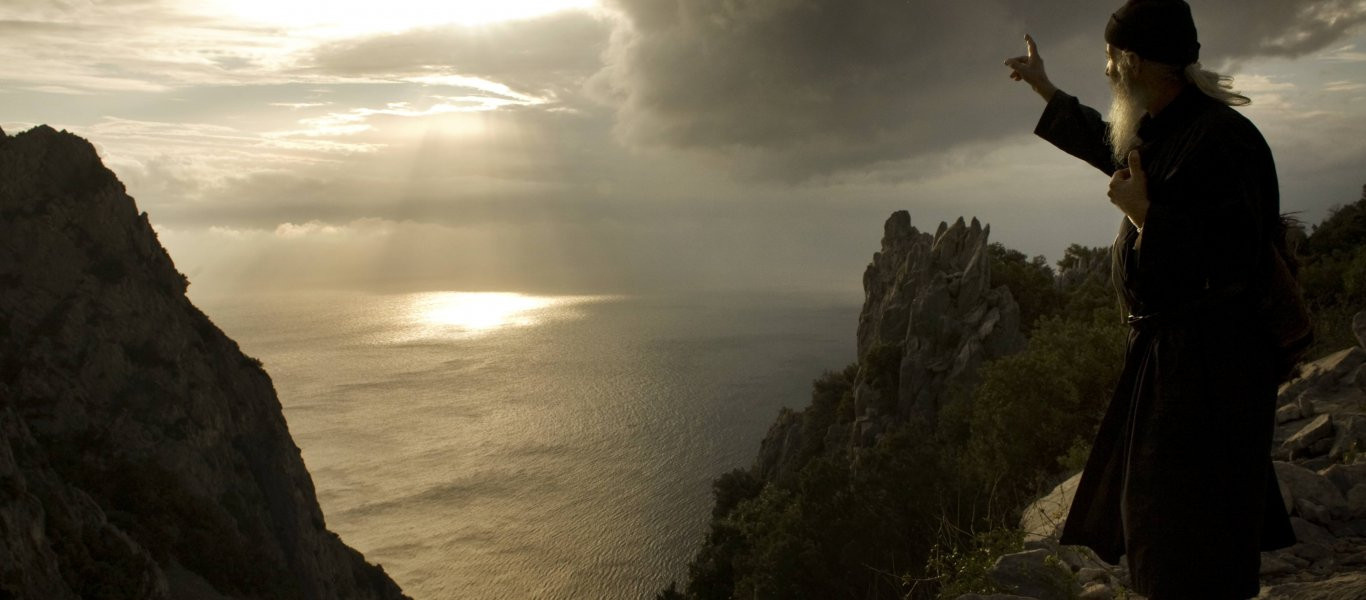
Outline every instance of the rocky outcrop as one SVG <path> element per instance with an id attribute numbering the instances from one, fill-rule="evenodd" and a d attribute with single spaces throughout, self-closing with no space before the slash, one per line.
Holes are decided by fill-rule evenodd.
<path id="1" fill-rule="evenodd" d="M 1023 349 L 1025 341 L 1020 329 L 1020 309 L 1006 286 L 992 287 L 988 227 L 959 219 L 951 225 L 941 222 L 934 234 L 921 232 L 911 224 L 909 212 L 897 211 L 886 221 L 880 251 L 875 253 L 863 276 L 865 302 L 860 314 L 857 336 L 859 368 L 853 383 L 853 418 L 815 433 L 804 427 L 802 411 L 782 410 L 762 442 L 753 470 L 763 480 L 781 479 L 798 469 L 803 435 L 818 435 L 823 448 L 858 449 L 873 446 L 882 434 L 913 418 L 933 419 L 944 402 L 947 391 L 957 386 L 968 390 L 978 367 L 985 361 Z"/>
<path id="2" fill-rule="evenodd" d="M 1020 526 L 1025 533 L 1025 542 L 1033 542 L 1048 539 L 1056 539 L 1060 537 L 1074 495 L 1081 479 L 1081 472 L 1077 472 L 1056 487 L 1049 493 L 1031 503 L 1022 513 Z"/>
<path id="3" fill-rule="evenodd" d="M 187 300 L 187 280 L 176 270 L 149 223 L 89 143 L 73 135 L 41 127 L 10 137 L 0 133 L 0 596 L 22 598 L 403 598 L 394 581 L 327 530 L 310 477 L 289 432 L 268 374 Z"/>
<path id="4" fill-rule="evenodd" d="M 1360 335 L 1366 320 L 1366 311 L 1353 319 L 1361 346 L 1349 348 L 1302 366 L 1299 378 L 1283 385 L 1279 392 L 1273 463 L 1298 541 L 1293 547 L 1263 554 L 1261 569 L 1263 588 L 1258 598 L 1343 600 L 1366 598 L 1366 489 L 1366 367 L 1366 335 Z M 1056 543 L 1079 479 L 1079 472 L 1025 509 L 1020 526 L 1026 533 L 1026 552 L 1002 557 L 991 575 L 1006 582 L 1047 580 L 1057 574 L 1038 559 L 1040 554 L 1057 557 L 1051 565 L 1064 564 L 1072 571 L 1075 587 L 1026 595 L 1039 600 L 1058 598 L 1110 598 L 1129 583 L 1125 565 L 1107 565 L 1085 547 L 1061 547 Z M 1022 565 L 1036 565 L 1022 576 Z"/>
<path id="5" fill-rule="evenodd" d="M 988 245 L 989 229 L 974 219 L 968 224 L 961 218 L 951 225 L 941 223 L 933 235 L 916 230 L 907 211 L 897 211 L 886 222 L 880 250 L 864 272 L 865 303 L 858 322 L 858 355 L 863 366 L 855 385 L 855 424 L 852 439 L 855 445 L 870 445 L 894 423 L 916 416 L 932 418 L 939 410 L 947 390 L 957 384 L 966 384 L 983 361 L 1023 349 L 1019 308 L 1007 288 L 991 286 L 991 263 Z M 886 361 L 895 372 L 890 379 L 884 371 Z"/>

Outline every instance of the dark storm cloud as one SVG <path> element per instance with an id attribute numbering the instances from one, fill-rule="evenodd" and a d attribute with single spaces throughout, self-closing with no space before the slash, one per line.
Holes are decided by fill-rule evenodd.
<path id="1" fill-rule="evenodd" d="M 1298 57 L 1324 48 L 1366 21 L 1366 6 L 1358 0 L 1198 0 L 1190 2 L 1203 47 L 1202 56 L 1205 63 L 1262 56 Z M 1012 17 L 1032 27 L 1034 31 L 1062 35 L 1079 35 L 1092 40 L 1100 40 L 1108 15 L 1123 3 L 1088 0 L 1054 0 L 1043 2 L 1017 3 L 1011 7 Z"/>
<path id="2" fill-rule="evenodd" d="M 1028 93 L 1010 85 L 1000 61 L 1021 51 L 1020 35 L 1029 30 L 1044 42 L 1053 78 L 1070 91 L 1069 80 L 1082 81 L 1080 91 L 1103 92 L 1101 31 L 1109 14 L 1121 4 L 1090 0 L 941 2 L 877 0 L 613 0 L 623 19 L 594 88 L 619 108 L 618 133 L 629 142 L 721 152 L 735 160 L 738 169 L 762 176 L 798 180 L 834 171 L 875 168 L 878 163 L 935 153 L 965 142 L 988 141 L 1029 129 L 1038 107 L 1021 101 L 1003 101 L 1000 95 Z M 1206 62 L 1272 54 L 1296 55 L 1320 49 L 1366 18 L 1366 8 L 1354 0 L 1196 2 Z"/>
<path id="3" fill-rule="evenodd" d="M 398 74 L 448 73 L 486 78 L 525 92 L 578 86 L 578 81 L 597 70 L 600 64 L 599 55 L 607 45 L 610 24 L 583 12 L 573 11 L 532 19 L 477 26 L 454 26 L 410 31 L 331 43 L 317 48 L 306 62 L 309 69 L 328 74 L 390 76 Z"/>

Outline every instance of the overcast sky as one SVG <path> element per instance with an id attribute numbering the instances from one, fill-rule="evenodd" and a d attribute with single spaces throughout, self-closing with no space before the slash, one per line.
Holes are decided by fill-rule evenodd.
<path id="1" fill-rule="evenodd" d="M 1043 103 L 1024 84 L 1011 81 L 1002 60 L 1023 53 L 1022 34 L 1033 33 L 1055 83 L 1103 111 L 1109 99 L 1103 73 L 1103 24 L 1120 3 L 1085 0 L 500 0 L 496 2 L 223 0 L 0 0 L 0 125 L 9 135 L 43 122 L 90 138 L 150 218 L 178 266 L 200 291 L 299 286 L 559 292 L 619 292 L 690 289 L 843 290 L 855 297 L 889 212 L 906 208 L 922 230 L 964 215 L 991 224 L 994 241 L 1056 261 L 1067 244 L 1108 245 L 1121 217 L 1105 198 L 1106 177 L 1031 135 Z M 1260 127 L 1276 155 L 1284 209 L 1318 222 L 1331 206 L 1356 201 L 1366 183 L 1366 0 L 1194 0 L 1205 66 L 1231 73 L 1254 104 L 1243 111 Z"/>

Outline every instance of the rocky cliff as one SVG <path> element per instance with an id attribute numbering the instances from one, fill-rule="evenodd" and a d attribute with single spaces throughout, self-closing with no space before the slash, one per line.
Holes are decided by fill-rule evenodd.
<path id="1" fill-rule="evenodd" d="M 1026 342 L 1020 330 L 1020 309 L 1006 286 L 992 286 L 989 246 L 990 227 L 960 218 L 952 224 L 941 222 L 933 234 L 914 228 L 908 211 L 897 211 L 886 221 L 880 250 L 875 253 L 863 276 L 865 299 L 857 329 L 858 370 L 854 383 L 852 423 L 835 422 L 824 434 L 824 448 L 865 448 L 873 445 L 881 434 L 912 418 L 933 419 L 953 386 L 966 387 L 982 362 L 1020 350 Z M 762 443 L 755 470 L 764 479 L 789 475 L 797 461 L 797 448 L 803 447 L 802 413 L 783 411 Z"/>
<path id="2" fill-rule="evenodd" d="M 872 384 L 873 373 L 861 373 L 856 385 L 857 441 L 870 442 L 889 421 L 914 415 L 932 417 L 937 413 L 948 387 L 968 380 L 983 361 L 1020 350 L 1025 343 L 1020 331 L 1020 311 L 1008 287 L 992 287 L 988 241 L 990 226 L 984 227 L 974 218 L 969 225 L 961 218 L 951 225 L 941 222 L 933 235 L 916 230 L 907 211 L 896 211 L 886 223 L 880 249 L 864 272 L 865 303 L 858 322 L 858 353 L 861 358 L 882 348 L 890 348 L 893 355 L 898 355 L 895 388 L 880 391 Z"/>
<path id="3" fill-rule="evenodd" d="M 177 271 L 149 223 L 88 142 L 68 133 L 40 127 L 10 137 L 0 131 L 0 597 L 47 599 L 80 598 L 404 598 L 394 581 L 327 530 L 310 476 L 292 439 L 268 374 L 187 300 L 187 279 Z"/>

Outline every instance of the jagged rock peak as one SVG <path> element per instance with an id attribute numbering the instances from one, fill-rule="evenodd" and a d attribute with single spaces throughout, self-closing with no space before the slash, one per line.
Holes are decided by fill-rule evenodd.
<path id="1" fill-rule="evenodd" d="M 909 213 L 903 210 L 894 212 L 885 223 L 880 252 L 876 253 L 864 273 L 865 304 L 861 313 L 858 337 L 858 355 L 862 357 L 877 344 L 894 344 L 904 340 L 906 323 L 899 319 L 919 291 L 938 273 L 956 280 L 968 279 L 962 304 L 964 309 L 971 311 L 970 303 L 990 286 L 989 240 L 990 226 L 984 226 L 974 217 L 969 223 L 960 217 L 951 225 L 942 221 L 933 235 L 922 233 L 912 225 Z"/>
<path id="2" fill-rule="evenodd" d="M 148 221 L 86 140 L 43 126 L 0 139 L 0 478 L 13 484 L 0 500 L 0 596 L 27 598 L 323 598 L 403 599 L 397 584 L 327 529 L 311 479 L 291 437 L 269 375 L 187 300 L 185 278 L 177 271 Z M 21 565 L 19 574 L 3 565 Z"/>
<path id="3" fill-rule="evenodd" d="M 908 238 L 916 232 L 912 224 L 909 212 L 905 210 L 900 210 L 894 212 L 884 224 L 884 234 L 881 246 L 885 249 L 896 240 Z"/>
<path id="4" fill-rule="evenodd" d="M 853 383 L 853 422 L 843 421 L 824 431 L 805 431 L 803 413 L 784 409 L 769 430 L 751 472 L 764 481 L 792 478 L 802 463 L 801 447 L 816 446 L 857 457 L 859 449 L 874 445 L 882 433 L 918 416 L 932 417 L 939 409 L 945 393 L 953 385 L 969 383 L 981 362 L 1022 349 L 1025 341 L 1020 331 L 1020 310 L 1006 286 L 991 287 L 989 228 L 976 219 L 941 222 L 933 235 L 914 228 L 909 212 L 896 210 L 885 222 L 880 248 L 864 272 L 865 303 L 860 314 L 857 337 L 858 367 Z M 802 438 L 807 435 L 819 436 L 818 440 Z"/>
<path id="5" fill-rule="evenodd" d="M 970 222 L 960 218 L 950 224 L 941 222 L 934 235 L 923 234 L 911 225 L 909 213 L 897 211 L 885 223 L 881 249 L 864 272 L 865 302 L 859 318 L 858 353 L 862 363 L 877 363 L 885 370 L 886 355 L 898 357 L 897 374 L 867 372 L 861 373 L 854 411 L 865 419 L 853 439 L 870 440 L 887 425 L 916 413 L 935 414 L 946 385 L 972 376 L 981 361 L 1020 349 L 1024 341 L 1019 329 L 1019 308 L 1007 288 L 991 288 L 989 230 L 974 217 Z M 897 381 L 897 389 L 878 389 L 877 382 Z"/>

